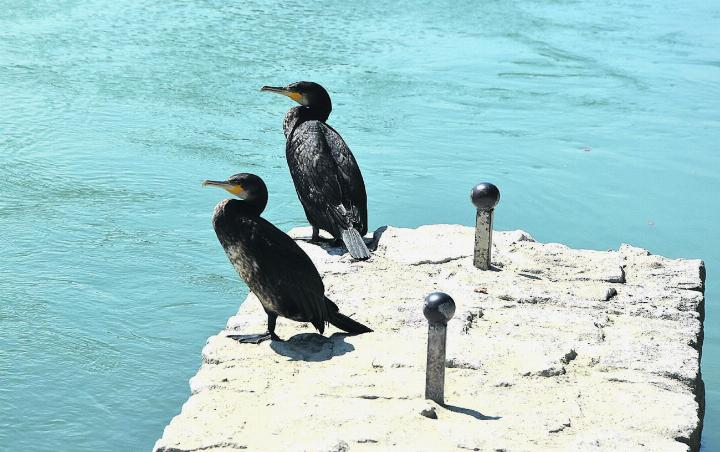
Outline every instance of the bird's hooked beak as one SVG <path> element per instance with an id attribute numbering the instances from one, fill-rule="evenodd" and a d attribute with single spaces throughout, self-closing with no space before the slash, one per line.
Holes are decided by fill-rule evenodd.
<path id="1" fill-rule="evenodd" d="M 220 181 L 206 180 L 202 182 L 202 186 L 213 186 L 222 188 L 234 195 L 240 197 L 242 200 L 245 191 L 241 184 L 235 182 L 225 181 Z"/>
<path id="2" fill-rule="evenodd" d="M 303 96 L 301 93 L 289 90 L 285 87 L 262 86 L 261 91 L 271 92 L 280 94 L 284 95 L 301 104 L 303 104 Z"/>

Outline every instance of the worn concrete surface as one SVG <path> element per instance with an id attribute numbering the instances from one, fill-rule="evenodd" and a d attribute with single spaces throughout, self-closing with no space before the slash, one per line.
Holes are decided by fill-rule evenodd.
<path id="1" fill-rule="evenodd" d="M 285 341 L 251 345 L 238 343 L 226 335 L 264 331 L 266 318 L 258 302 L 251 294 L 224 331 L 210 338 L 202 353 L 202 366 L 190 383 L 192 394 L 154 447 L 158 451 L 310 450 L 333 451 L 394 450 L 431 451 L 454 450 L 615 450 L 686 451 L 698 448 L 704 408 L 704 392 L 700 371 L 704 306 L 704 266 L 700 260 L 670 260 L 627 245 L 610 252 L 575 250 L 559 244 L 537 243 L 525 232 L 494 232 L 493 271 L 479 271 L 472 266 L 473 229 L 454 225 L 432 225 L 414 229 L 386 228 L 370 261 L 354 262 L 342 250 L 301 243 L 325 278 L 326 294 L 340 306 L 341 311 L 372 327 L 376 332 L 354 337 L 340 334 L 332 326 L 323 338 L 309 326 L 279 318 L 277 332 Z M 422 298 L 431 291 L 446 291 L 456 300 L 457 312 L 449 325 L 445 407 L 423 401 L 427 323 L 422 313 Z M 295 237 L 309 237 L 309 228 L 291 231 Z M 437 420 L 420 415 L 422 411 L 436 414 Z"/>

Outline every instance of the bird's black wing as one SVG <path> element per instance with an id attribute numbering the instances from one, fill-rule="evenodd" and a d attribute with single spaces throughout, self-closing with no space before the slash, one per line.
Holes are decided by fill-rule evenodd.
<path id="1" fill-rule="evenodd" d="M 349 227 L 349 220 L 346 216 L 342 179 L 325 138 L 325 131 L 321 122 L 313 120 L 304 122 L 296 127 L 287 143 L 286 154 L 290 171 L 293 178 L 298 196 L 311 223 L 334 234 Z"/>
<path id="2" fill-rule="evenodd" d="M 344 200 L 349 203 L 356 212 L 358 219 L 355 225 L 359 232 L 363 235 L 367 232 L 367 196 L 364 181 L 358 164 L 354 156 L 349 148 L 338 132 L 328 125 L 322 122 L 325 138 L 331 154 L 337 166 L 344 187 Z"/>
<path id="3" fill-rule="evenodd" d="M 313 262 L 294 240 L 282 231 L 264 219 L 260 218 L 257 223 L 252 233 L 251 242 L 255 261 L 258 267 L 257 273 L 267 291 L 271 293 L 275 303 L 280 303 L 288 312 L 282 314 L 289 316 L 295 313 L 305 321 L 327 321 L 329 317 L 327 304 L 324 298 L 324 284 Z"/>
<path id="4" fill-rule="evenodd" d="M 352 225 L 364 235 L 367 228 L 367 205 L 364 183 L 355 159 L 347 146 L 339 135 L 330 127 L 319 121 L 312 120 L 304 122 L 296 127 L 287 143 L 286 155 L 298 195 L 311 222 L 334 234 Z"/>

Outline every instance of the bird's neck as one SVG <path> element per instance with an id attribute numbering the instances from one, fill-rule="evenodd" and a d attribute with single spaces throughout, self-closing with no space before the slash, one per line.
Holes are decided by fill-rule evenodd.
<path id="1" fill-rule="evenodd" d="M 301 122 L 302 111 L 300 110 L 304 107 L 297 106 L 290 109 L 285 115 L 284 120 L 283 128 L 286 139 L 289 139 L 291 135 L 294 130 Z"/>
<path id="2" fill-rule="evenodd" d="M 284 120 L 284 133 L 287 139 L 289 138 L 295 128 L 303 122 L 311 120 L 317 120 L 323 122 L 327 121 L 328 118 L 331 111 L 331 106 L 297 106 L 290 109 L 286 114 Z"/>
<path id="3" fill-rule="evenodd" d="M 267 202 L 267 196 L 263 199 L 244 200 L 238 199 L 232 199 L 227 202 L 225 209 L 229 209 L 233 214 L 238 215 L 259 217 L 265 209 Z"/>

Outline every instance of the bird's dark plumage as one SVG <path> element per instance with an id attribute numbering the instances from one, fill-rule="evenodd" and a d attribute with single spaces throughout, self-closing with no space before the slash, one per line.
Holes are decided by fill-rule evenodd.
<path id="1" fill-rule="evenodd" d="M 220 186 L 246 199 L 227 199 L 217 204 L 213 218 L 213 227 L 231 263 L 260 301 L 268 316 L 268 328 L 270 336 L 277 339 L 274 332 L 275 320 L 279 316 L 302 322 L 311 322 L 322 334 L 326 323 L 330 323 L 352 334 L 358 334 L 372 330 L 339 313 L 337 306 L 324 296 L 324 285 L 315 265 L 293 239 L 260 216 L 267 202 L 267 191 L 261 178 L 251 174 L 241 173 L 223 182 L 205 181 L 206 185 Z"/>
<path id="2" fill-rule="evenodd" d="M 363 178 L 354 156 L 342 138 L 326 121 L 332 109 L 330 97 L 322 86 L 311 82 L 296 82 L 284 88 L 262 87 L 266 91 L 277 92 L 288 96 L 302 104 L 288 110 L 284 120 L 284 131 L 286 138 L 286 157 L 296 190 L 309 222 L 313 227 L 313 238 L 318 239 L 318 229 L 326 230 L 336 239 L 344 242 L 353 257 L 364 260 L 370 255 L 362 238 L 367 232 L 367 197 Z"/>

